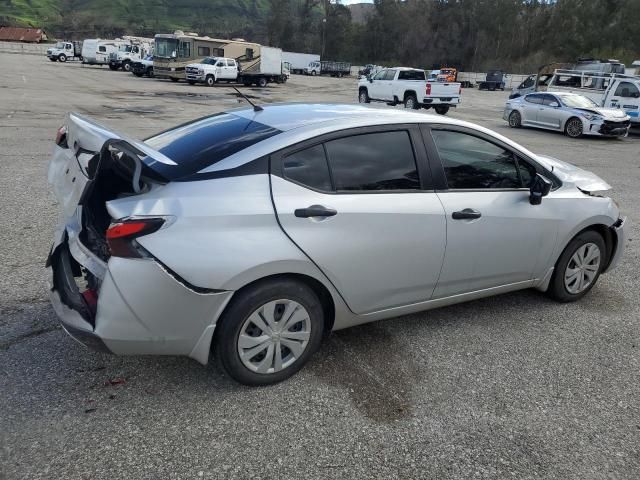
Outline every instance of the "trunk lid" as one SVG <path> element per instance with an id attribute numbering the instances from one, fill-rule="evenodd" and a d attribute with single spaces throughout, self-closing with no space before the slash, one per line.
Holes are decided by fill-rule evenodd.
<path id="1" fill-rule="evenodd" d="M 66 137 L 54 150 L 48 169 L 48 180 L 61 206 L 62 214 L 65 219 L 71 218 L 91 185 L 96 179 L 100 170 L 110 161 L 122 162 L 121 174 L 130 177 L 134 191 L 139 190 L 139 179 L 146 175 L 162 183 L 167 183 L 165 179 L 150 167 L 156 162 L 175 166 L 175 162 L 141 142 L 124 135 L 108 129 L 74 113 L 69 113 L 66 119 Z M 124 155 L 128 158 L 133 165 L 124 165 Z"/>

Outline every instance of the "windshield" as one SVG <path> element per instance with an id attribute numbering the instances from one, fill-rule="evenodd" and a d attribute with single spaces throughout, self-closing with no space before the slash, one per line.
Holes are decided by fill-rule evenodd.
<path id="1" fill-rule="evenodd" d="M 216 61 L 217 63 L 217 58 L 207 57 L 201 62 L 202 64 L 215 65 Z"/>
<path id="2" fill-rule="evenodd" d="M 226 113 L 221 113 L 187 123 L 149 138 L 144 142 L 178 164 L 172 165 L 155 162 L 149 166 L 169 180 L 175 180 L 189 176 L 234 154 L 252 145 L 278 134 L 280 130 L 274 128 L 246 118 Z"/>
<path id="3" fill-rule="evenodd" d="M 63 49 L 64 47 L 64 43 L 62 42 L 57 42 L 55 46 L 55 48 L 59 49 Z"/>
<path id="4" fill-rule="evenodd" d="M 132 49 L 131 45 L 124 45 L 119 47 L 119 51 L 126 52 L 131 52 L 132 50 Z"/>
<path id="5" fill-rule="evenodd" d="M 561 101 L 565 106 L 573 108 L 590 108 L 599 107 L 599 105 L 592 100 L 590 98 L 578 95 L 573 95 L 569 96 L 560 96 Z"/>
<path id="6" fill-rule="evenodd" d="M 167 58 L 171 58 L 173 52 L 176 52 L 177 48 L 178 40 L 171 38 L 155 38 L 155 56 L 160 57 Z"/>

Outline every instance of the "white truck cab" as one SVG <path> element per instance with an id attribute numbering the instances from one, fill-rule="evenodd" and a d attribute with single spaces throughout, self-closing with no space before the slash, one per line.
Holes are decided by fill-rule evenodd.
<path id="1" fill-rule="evenodd" d="M 121 68 L 125 71 L 131 71 L 132 63 L 140 61 L 152 52 L 152 41 L 150 40 L 138 41 L 130 40 L 132 43 L 119 46 L 117 51 L 110 54 L 109 59 L 109 66 L 111 70 L 117 70 Z"/>
<path id="2" fill-rule="evenodd" d="M 219 81 L 236 81 L 239 73 L 238 63 L 234 58 L 212 57 L 205 57 L 202 62 L 187 65 L 185 69 L 186 75 L 186 79 L 189 84 L 204 83 L 208 86 L 212 86 Z"/>
<path id="3" fill-rule="evenodd" d="M 82 60 L 81 52 L 82 46 L 80 42 L 62 41 L 63 42 L 58 42 L 52 47 L 48 48 L 46 54 L 49 59 L 54 62 L 56 61 L 65 62 L 70 59 L 78 58 L 78 59 Z"/>
<path id="4" fill-rule="evenodd" d="M 433 107 L 436 113 L 445 115 L 451 107 L 455 107 L 461 103 L 461 84 L 457 82 L 445 82 L 428 80 L 425 70 L 402 67 L 385 69 L 372 76 L 360 79 L 358 83 L 358 95 L 360 103 L 368 103 L 372 101 L 383 102 L 393 105 L 403 103 L 406 108 L 417 109 L 421 108 L 428 109 Z"/>

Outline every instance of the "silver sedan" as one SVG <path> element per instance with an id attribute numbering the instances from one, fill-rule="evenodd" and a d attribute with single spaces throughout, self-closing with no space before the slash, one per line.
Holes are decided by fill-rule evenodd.
<path id="1" fill-rule="evenodd" d="M 593 100 L 578 94 L 563 92 L 548 92 L 544 93 L 532 93 L 516 98 L 508 100 L 505 106 L 503 117 L 511 127 L 516 128 L 523 126 L 554 130 L 564 132 L 569 136 L 575 138 L 585 135 L 611 136 L 612 137 L 627 136 L 630 126 L 630 118 L 623 110 L 599 107 Z"/>
<path id="2" fill-rule="evenodd" d="M 555 159 L 535 154 L 495 132 L 466 122 L 419 113 L 350 105 L 272 104 L 260 109 L 244 108 L 202 118 L 165 131 L 143 141 L 133 139 L 72 113 L 58 132 L 48 178 L 59 200 L 63 219 L 55 233 L 48 262 L 51 300 L 65 330 L 80 342 L 111 353 L 185 355 L 207 364 L 211 352 L 231 378 L 257 386 L 284 380 L 303 366 L 329 331 L 521 289 L 536 288 L 563 302 L 578 300 L 591 290 L 601 274 L 618 264 L 623 253 L 625 223 L 615 202 L 605 193 L 610 187 L 594 174 Z"/>

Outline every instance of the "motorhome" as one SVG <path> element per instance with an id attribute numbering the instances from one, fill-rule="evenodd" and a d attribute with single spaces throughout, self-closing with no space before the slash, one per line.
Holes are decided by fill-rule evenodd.
<path id="1" fill-rule="evenodd" d="M 121 39 L 108 40 L 102 39 L 84 39 L 82 46 L 82 62 L 85 64 L 96 65 L 102 65 L 109 64 L 111 53 L 117 52 L 121 45 L 125 45 L 129 42 Z"/>
<path id="2" fill-rule="evenodd" d="M 243 72 L 250 72 L 260 67 L 261 44 L 247 42 L 242 39 L 234 39 L 230 40 L 201 37 L 196 34 L 177 31 L 172 34 L 159 34 L 155 35 L 154 60 L 154 76 L 158 78 L 169 79 L 174 82 L 185 79 L 185 67 L 190 64 L 201 63 L 206 57 L 215 57 L 232 58 L 242 64 Z"/>

